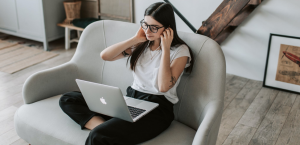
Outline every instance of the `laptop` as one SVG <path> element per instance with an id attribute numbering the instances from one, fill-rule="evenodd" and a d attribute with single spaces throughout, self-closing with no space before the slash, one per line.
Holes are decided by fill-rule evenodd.
<path id="1" fill-rule="evenodd" d="M 109 116 L 114 117 L 127 121 L 131 122 L 135 122 L 147 114 L 154 109 L 160 105 L 157 103 L 144 100 L 137 99 L 123 95 L 119 87 L 116 87 L 87 81 L 78 79 L 75 79 L 84 98 L 87 104 L 89 109 L 94 112 L 95 112 Z"/>

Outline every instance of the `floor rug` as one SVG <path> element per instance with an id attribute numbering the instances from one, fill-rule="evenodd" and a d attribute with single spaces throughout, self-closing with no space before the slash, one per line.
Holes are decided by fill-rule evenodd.
<path id="1" fill-rule="evenodd" d="M 18 42 L 14 42 L 6 40 L 0 40 L 0 71 L 12 74 L 23 69 L 33 65 L 44 61 L 53 57 L 57 56 L 58 54 L 33 47 L 25 46 L 27 45 L 19 44 Z"/>

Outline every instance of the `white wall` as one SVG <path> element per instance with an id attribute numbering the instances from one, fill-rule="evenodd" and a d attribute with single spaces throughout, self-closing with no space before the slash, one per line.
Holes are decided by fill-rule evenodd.
<path id="1" fill-rule="evenodd" d="M 272 33 L 300 37 L 300 0 L 264 0 L 230 35 L 221 45 L 221 47 L 224 53 L 226 61 L 226 67 L 227 73 L 255 80 L 263 81 L 266 60 L 268 48 L 269 36 Z M 202 25 L 202 21 L 206 20 L 214 11 L 219 6 L 223 0 L 169 0 L 197 30 Z M 138 23 L 143 17 L 145 9 L 151 4 L 163 0 L 134 0 L 135 22 Z M 176 14 L 176 23 L 178 31 L 182 31 L 194 33 Z"/>

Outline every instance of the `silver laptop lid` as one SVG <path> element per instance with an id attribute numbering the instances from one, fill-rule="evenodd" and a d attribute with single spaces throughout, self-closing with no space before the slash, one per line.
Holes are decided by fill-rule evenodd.
<path id="1" fill-rule="evenodd" d="M 117 117 L 128 121 L 133 122 L 133 120 L 128 109 L 124 109 L 128 107 L 127 106 L 120 88 L 96 83 L 78 79 L 76 79 L 76 81 L 87 104 L 90 110 L 99 113 L 107 115 L 113 117 Z"/>

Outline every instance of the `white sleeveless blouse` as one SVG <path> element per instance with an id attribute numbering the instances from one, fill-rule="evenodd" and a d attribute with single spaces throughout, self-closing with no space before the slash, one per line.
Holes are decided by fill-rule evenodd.
<path id="1" fill-rule="evenodd" d="M 134 89 L 138 91 L 150 94 L 161 95 L 165 95 L 166 99 L 175 104 L 179 101 L 176 89 L 180 81 L 183 72 L 181 73 L 174 86 L 166 92 L 161 92 L 159 91 L 158 82 L 158 76 L 161 58 L 162 52 L 162 50 L 151 51 L 148 43 L 147 47 L 138 60 L 137 65 L 136 63 L 135 73 L 133 70 L 132 72 L 134 80 L 131 86 Z M 179 57 L 188 56 L 189 58 L 186 64 L 185 68 L 186 68 L 190 66 L 191 58 L 190 53 L 188 47 L 184 44 L 180 44 L 182 45 L 173 46 L 170 50 L 170 66 L 172 61 Z M 151 61 L 151 59 L 150 50 L 153 57 Z M 134 48 L 135 47 L 132 47 L 132 52 Z"/>

